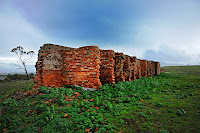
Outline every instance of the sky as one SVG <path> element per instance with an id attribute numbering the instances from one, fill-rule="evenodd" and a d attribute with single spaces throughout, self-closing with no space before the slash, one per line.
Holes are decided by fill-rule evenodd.
<path id="1" fill-rule="evenodd" d="M 176 65 L 200 65 L 200 0 L 0 0 L 0 73 L 16 73 L 23 72 L 23 70 L 17 68 L 17 58 L 15 54 L 10 52 L 12 48 L 19 46 L 23 46 L 25 51 L 33 50 L 36 54 L 27 63 L 28 72 L 35 72 L 35 63 L 37 60 L 37 55 L 38 51 L 43 44 L 48 43 L 77 48 L 79 47 L 92 45 L 99 46 L 100 49 L 111 49 L 117 52 L 122 52 L 131 56 L 135 56 L 141 59 L 153 60 L 161 62 L 161 66 Z"/>

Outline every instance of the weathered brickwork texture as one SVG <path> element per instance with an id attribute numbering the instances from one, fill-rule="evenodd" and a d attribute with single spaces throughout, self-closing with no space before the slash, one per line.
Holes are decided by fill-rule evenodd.
<path id="1" fill-rule="evenodd" d="M 110 83 L 114 84 L 115 82 L 115 70 L 114 72 L 115 68 L 114 70 L 115 64 L 115 59 L 114 61 L 115 56 L 115 52 L 112 50 L 100 50 L 100 59 L 101 63 L 100 67 L 101 65 L 100 70 L 100 80 L 102 84 L 109 83 Z"/>
<path id="2" fill-rule="evenodd" d="M 137 59 L 136 57 L 131 57 L 122 53 L 117 53 L 112 50 L 100 50 L 98 46 L 88 46 L 77 48 L 73 48 L 56 45 L 50 44 L 44 44 L 40 49 L 38 53 L 38 60 L 36 63 L 36 70 L 37 74 L 34 78 L 34 87 L 36 88 L 40 86 L 51 87 L 62 87 L 66 84 L 73 85 L 78 85 L 83 87 L 94 88 L 98 89 L 102 84 L 111 83 L 113 84 L 120 81 L 129 81 L 141 78 L 141 77 L 148 77 L 160 74 L 160 63 L 158 62 Z"/>
<path id="3" fill-rule="evenodd" d="M 141 76 L 143 77 L 147 77 L 147 69 L 148 71 L 147 66 L 147 61 L 145 60 L 140 60 L 141 72 Z"/>
<path id="4" fill-rule="evenodd" d="M 137 71 L 136 66 L 136 57 L 130 57 L 131 66 L 130 64 L 131 72 L 131 80 L 135 80 L 136 78 L 136 71 L 137 73 L 136 69 Z"/>
<path id="5" fill-rule="evenodd" d="M 76 49 L 72 49 L 64 50 L 62 51 L 63 63 L 63 84 L 69 84 L 78 85 L 90 88 L 96 88 L 97 86 L 101 86 L 101 83 L 99 78 L 100 74 L 100 49 L 96 46 L 86 46 L 88 47 L 83 47 Z"/>
<path id="6" fill-rule="evenodd" d="M 136 60 L 136 79 L 140 79 L 141 77 L 141 72 L 140 59 L 137 59 L 135 56 Z"/>
<path id="7" fill-rule="evenodd" d="M 126 81 L 131 81 L 131 67 L 130 56 L 126 55 L 125 56 L 124 65 L 123 69 L 125 80 Z"/>
<path id="8" fill-rule="evenodd" d="M 160 62 L 155 62 L 155 75 L 160 75 Z"/>
<path id="9" fill-rule="evenodd" d="M 125 78 L 123 70 L 125 59 L 125 55 L 122 53 L 115 53 L 115 82 L 124 81 L 125 81 Z"/>

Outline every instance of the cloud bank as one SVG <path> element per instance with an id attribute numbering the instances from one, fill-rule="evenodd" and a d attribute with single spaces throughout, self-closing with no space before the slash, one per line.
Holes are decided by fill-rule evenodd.
<path id="1" fill-rule="evenodd" d="M 72 47 L 79 47 L 89 45 L 97 45 L 102 49 L 112 49 L 118 52 L 124 52 L 125 54 L 137 56 L 139 58 L 161 61 L 161 65 L 188 65 L 186 64 L 200 65 L 200 14 L 200 0 L 170 0 L 166 1 L 154 0 L 149 1 L 143 0 L 137 1 L 129 0 L 125 1 L 121 0 L 116 1 L 112 0 L 91 1 L 91 0 L 80 1 L 74 0 L 75 1 L 61 0 L 57 1 L 51 0 L 33 0 L 35 1 L 20 0 L 16 1 L 12 0 L 4 0 L 0 2 L 0 43 L 1 47 L 0 52 L 0 58 L 1 66 L 5 65 L 5 63 L 15 63 L 16 61 L 15 55 L 9 52 L 13 48 L 19 45 L 23 46 L 28 51 L 33 49 L 36 53 L 44 43 L 52 43 Z M 33 59 L 28 63 L 33 65 L 28 69 L 34 70 L 33 66 L 37 59 L 36 54 Z"/>

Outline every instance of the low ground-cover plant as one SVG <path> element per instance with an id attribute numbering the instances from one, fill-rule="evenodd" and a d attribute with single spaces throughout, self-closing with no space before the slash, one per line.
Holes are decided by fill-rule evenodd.
<path id="1" fill-rule="evenodd" d="M 56 132 L 60 133 L 71 132 L 78 132 L 82 133 L 87 132 L 97 132 L 101 133 L 108 132 L 165 132 L 175 132 L 192 131 L 195 127 L 195 131 L 199 130 L 198 127 L 193 121 L 194 119 L 198 121 L 196 114 L 192 112 L 199 109 L 197 105 L 198 93 L 196 92 L 200 86 L 199 84 L 194 84 L 187 82 L 181 82 L 177 76 L 172 74 L 167 74 L 161 73 L 161 75 L 153 77 L 139 79 L 135 81 L 125 82 L 119 82 L 116 84 L 109 84 L 102 86 L 99 90 L 93 91 L 85 91 L 80 87 L 66 85 L 64 88 L 59 88 L 39 87 L 33 94 L 35 95 L 26 95 L 19 98 L 10 95 L 1 99 L 0 106 L 1 115 L 0 118 L 1 123 L 0 130 L 8 132 Z M 193 124 L 186 124 L 186 120 Z M 173 125 L 173 123 L 179 123 L 179 125 Z M 186 104 L 188 102 L 191 104 Z"/>
<path id="2" fill-rule="evenodd" d="M 77 132 L 86 131 L 87 128 L 92 132 L 99 132 L 110 131 L 110 132 L 118 130 L 112 122 L 107 119 L 105 115 L 119 116 L 121 111 L 123 110 L 122 104 L 127 103 L 131 105 L 135 105 L 138 102 L 142 104 L 141 99 L 148 100 L 153 89 L 149 86 L 146 85 L 150 82 L 148 79 L 144 79 L 139 82 L 120 82 L 114 85 L 109 84 L 102 87 L 98 90 L 94 91 L 85 91 L 80 87 L 70 86 L 70 88 L 57 88 L 39 87 L 36 97 L 28 97 L 20 99 L 10 98 L 4 98 L 1 104 L 1 112 L 2 130 L 7 128 L 7 131 L 16 132 L 29 131 L 31 128 L 33 131 L 50 132 L 66 132 L 70 131 L 73 132 Z M 57 126 L 51 126 L 55 124 Z"/>
<path id="3" fill-rule="evenodd" d="M 0 82 L 0 98 L 3 96 L 7 95 L 11 95 L 11 94 L 16 92 L 17 91 L 27 91 L 32 89 L 34 84 L 32 79 L 30 80 L 26 80 L 14 81 L 4 82 Z"/>

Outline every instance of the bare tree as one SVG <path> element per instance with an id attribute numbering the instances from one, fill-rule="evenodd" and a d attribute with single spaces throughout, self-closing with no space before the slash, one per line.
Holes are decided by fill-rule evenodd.
<path id="1" fill-rule="evenodd" d="M 32 58 L 32 56 L 36 53 L 33 51 L 29 51 L 27 52 L 23 50 L 25 49 L 21 46 L 19 46 L 17 47 L 12 49 L 11 52 L 16 53 L 17 56 L 19 60 L 20 61 L 18 62 L 17 63 L 18 69 L 24 69 L 26 74 L 26 79 L 28 79 L 28 74 L 26 66 L 26 62 Z M 20 62 L 23 66 L 22 68 L 20 64 L 19 63 Z"/>

